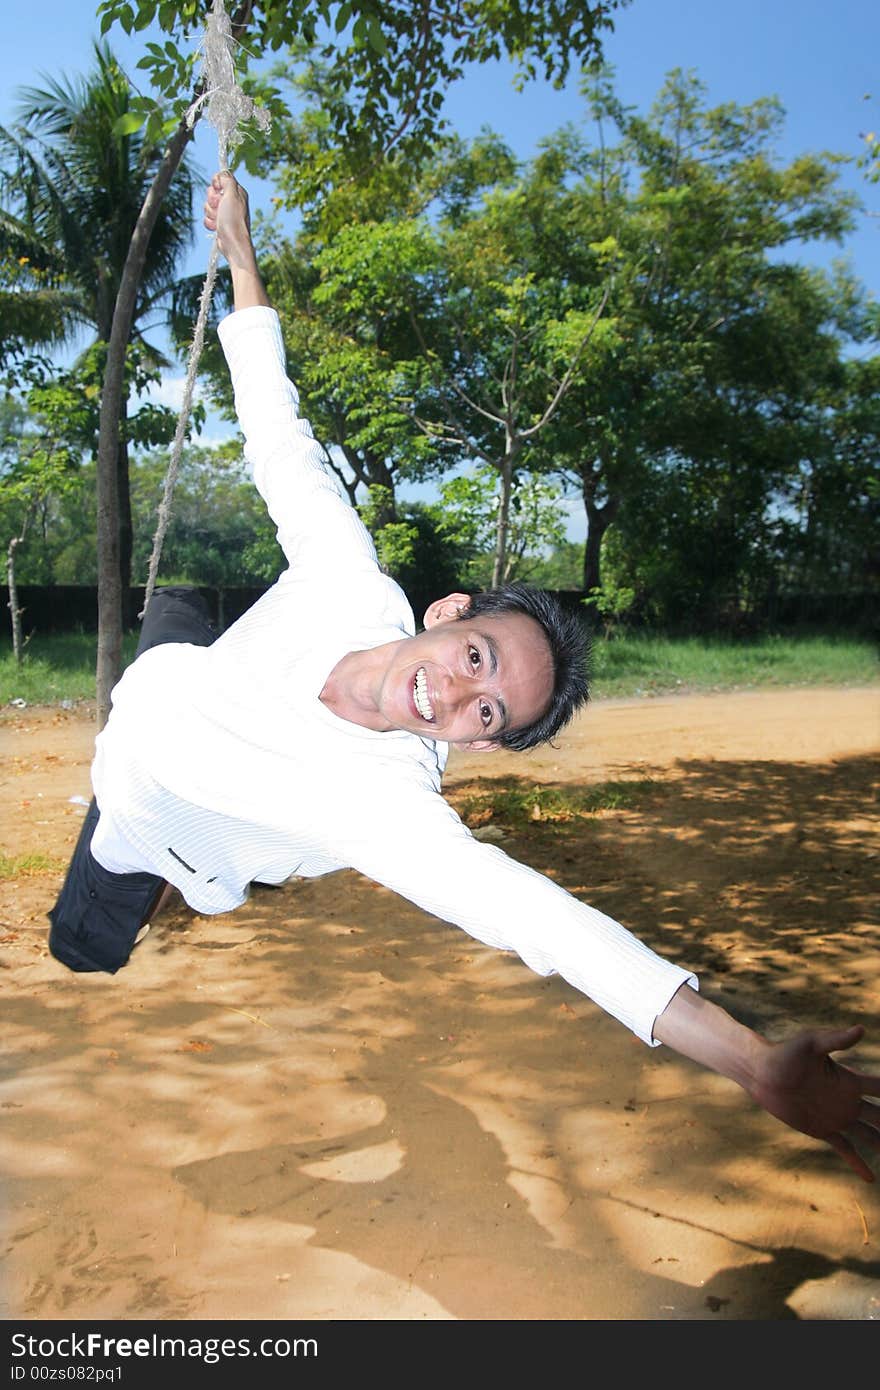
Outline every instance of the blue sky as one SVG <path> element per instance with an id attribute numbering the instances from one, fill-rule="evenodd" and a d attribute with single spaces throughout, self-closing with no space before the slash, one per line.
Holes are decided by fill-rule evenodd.
<path id="1" fill-rule="evenodd" d="M 778 95 L 788 113 L 780 156 L 824 149 L 856 157 L 862 149 L 861 133 L 880 126 L 880 58 L 876 49 L 876 0 L 745 0 L 733 5 L 715 0 L 637 0 L 616 15 L 615 32 L 605 39 L 605 55 L 616 68 L 618 92 L 625 102 L 645 110 L 673 66 L 694 70 L 707 86 L 710 100 L 746 103 L 762 96 Z M 0 121 L 8 122 L 14 114 L 16 88 L 38 82 L 40 73 L 73 74 L 89 67 L 92 41 L 97 34 L 94 0 L 39 0 L 17 7 L 13 38 L 0 48 Z M 474 135 L 485 122 L 492 125 L 526 158 L 541 136 L 582 115 L 575 81 L 562 93 L 536 82 L 519 95 L 512 89 L 508 72 L 498 65 L 476 71 L 450 93 L 446 112 L 462 135 Z M 880 293 L 880 186 L 868 187 L 857 169 L 846 171 L 843 182 L 863 195 L 876 216 L 864 215 L 846 248 L 866 285 Z M 109 35 L 119 57 L 132 68 L 142 50 L 142 35 L 129 40 L 114 31 Z M 213 134 L 205 129 L 197 144 L 200 163 L 210 169 L 216 150 Z"/>
<path id="2" fill-rule="evenodd" d="M 617 14 L 614 33 L 605 38 L 605 56 L 616 68 L 616 89 L 625 103 L 646 110 L 672 68 L 692 69 L 706 85 L 710 101 L 747 103 L 763 96 L 778 96 L 788 114 L 778 153 L 783 160 L 808 151 L 826 150 L 856 158 L 863 150 L 862 135 L 871 128 L 880 131 L 880 59 L 876 43 L 876 0 L 737 0 L 736 5 L 715 0 L 638 0 Z M 97 35 L 94 0 L 40 0 L 17 7 L 13 39 L 0 47 L 0 122 L 13 119 L 16 87 L 38 83 L 40 73 L 78 73 L 90 65 L 92 39 Z M 533 152 L 539 139 L 569 120 L 580 120 L 582 108 L 575 81 L 560 93 L 538 82 L 517 94 L 501 64 L 471 73 L 449 96 L 446 113 L 463 136 L 475 135 L 484 123 L 493 126 L 524 159 Z M 880 185 L 868 185 L 857 168 L 843 170 L 842 184 L 858 193 L 867 206 L 845 247 L 804 252 L 802 257 L 826 264 L 832 255 L 847 254 L 861 280 L 875 295 L 880 293 Z M 143 39 L 111 33 L 110 39 L 120 59 L 133 70 Z M 197 141 L 197 160 L 208 171 L 216 161 L 216 138 L 206 128 Z M 208 243 L 199 240 L 187 268 L 195 274 L 203 265 Z"/>

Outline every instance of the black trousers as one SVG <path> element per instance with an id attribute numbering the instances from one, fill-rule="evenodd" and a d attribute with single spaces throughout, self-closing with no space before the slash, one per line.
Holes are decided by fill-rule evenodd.
<path id="1" fill-rule="evenodd" d="M 114 973 L 128 961 L 138 931 L 155 907 L 166 881 L 149 873 L 116 874 L 104 869 L 91 854 L 90 846 L 100 813 L 93 797 L 80 833 L 63 887 L 54 908 L 50 912 L 49 948 L 53 955 L 72 970 Z M 194 589 L 170 586 L 155 590 L 143 621 L 136 657 L 153 647 L 169 642 L 185 642 L 202 646 L 210 646 L 217 636 L 201 595 Z"/>

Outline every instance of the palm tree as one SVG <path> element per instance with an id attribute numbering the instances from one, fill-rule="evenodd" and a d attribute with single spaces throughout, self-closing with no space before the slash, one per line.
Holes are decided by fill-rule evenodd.
<path id="1" fill-rule="evenodd" d="M 0 367 L 10 366 L 31 347 L 60 345 L 68 339 L 79 313 L 79 298 L 64 287 L 62 267 L 53 247 L 47 245 L 17 218 L 0 208 Z"/>
<path id="2" fill-rule="evenodd" d="M 19 89 L 19 120 L 10 128 L 0 128 L 0 155 L 4 168 L 0 177 L 7 228 L 19 228 L 50 253 L 63 272 L 66 303 L 57 305 L 58 318 L 44 312 L 45 342 L 58 341 L 86 323 L 102 343 L 109 340 L 115 302 L 132 233 L 163 150 L 146 142 L 140 132 L 119 134 L 119 122 L 131 109 L 132 91 L 128 80 L 106 43 L 96 43 L 94 70 L 84 78 L 45 79 L 45 87 Z M 176 267 L 192 236 L 192 173 L 183 163 L 161 208 L 150 242 L 136 300 L 132 337 L 142 340 L 144 322 L 170 299 Z M 125 399 L 121 406 L 117 466 L 122 594 L 129 593 L 132 540 Z M 165 364 L 161 352 L 149 349 L 158 365 Z M 35 307 L 29 331 L 40 321 Z"/>

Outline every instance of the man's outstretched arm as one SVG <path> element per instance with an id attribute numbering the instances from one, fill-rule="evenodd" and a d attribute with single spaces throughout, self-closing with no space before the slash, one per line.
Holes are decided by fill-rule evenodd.
<path id="1" fill-rule="evenodd" d="M 656 1020 L 653 1037 L 685 1056 L 737 1082 L 757 1104 L 794 1129 L 830 1144 L 860 1178 L 871 1183 L 875 1176 L 858 1149 L 880 1153 L 880 1107 L 865 1097 L 880 1096 L 880 1077 L 866 1075 L 839 1064 L 828 1054 L 853 1047 L 864 1034 L 861 1025 L 842 1029 L 807 1030 L 781 1043 L 772 1043 L 730 1017 L 723 1009 L 686 987 L 679 990 Z"/>
<path id="2" fill-rule="evenodd" d="M 217 233 L 219 248 L 229 264 L 232 279 L 235 311 L 256 306 L 271 307 L 258 267 L 251 238 L 248 195 L 229 172 L 215 174 L 208 188 L 204 209 L 204 225 L 209 231 Z"/>
<path id="3" fill-rule="evenodd" d="M 239 423 L 245 440 L 244 453 L 256 485 L 278 530 L 278 539 L 291 565 L 311 564 L 313 573 L 332 571 L 336 581 L 361 582 L 367 573 L 379 572 L 374 545 L 357 512 L 343 492 L 326 453 L 314 437 L 308 422 L 300 413 L 298 392 L 288 377 L 280 324 L 259 272 L 251 236 L 247 193 L 230 172 L 215 173 L 207 189 L 203 212 L 204 227 L 217 234 L 219 249 L 229 262 L 236 310 L 220 323 L 218 332 L 231 374 Z"/>
<path id="4" fill-rule="evenodd" d="M 757 1104 L 794 1129 L 830 1144 L 862 1179 L 873 1182 L 873 1174 L 856 1147 L 880 1153 L 880 1107 L 864 1098 L 880 1095 L 880 1078 L 863 1075 L 834 1061 L 828 1054 L 854 1046 L 862 1036 L 862 1027 L 802 1032 L 786 1042 L 773 1044 L 729 1016 L 723 1009 L 684 985 L 655 1020 L 653 1037 L 681 1054 L 738 1083 Z M 250 232 L 247 195 L 230 173 L 218 173 L 212 179 L 205 202 L 204 226 L 218 233 L 220 248 L 231 266 L 235 310 L 271 305 L 257 267 Z M 416 902 L 420 895 L 404 893 Z M 356 514 L 347 509 L 356 525 Z"/>

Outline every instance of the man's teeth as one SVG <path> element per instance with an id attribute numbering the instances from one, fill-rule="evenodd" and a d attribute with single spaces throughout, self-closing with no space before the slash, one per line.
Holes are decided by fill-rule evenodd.
<path id="1" fill-rule="evenodd" d="M 435 716 L 427 692 L 427 677 L 424 669 L 419 667 L 414 682 L 414 700 L 417 709 L 422 718 L 432 723 Z"/>

